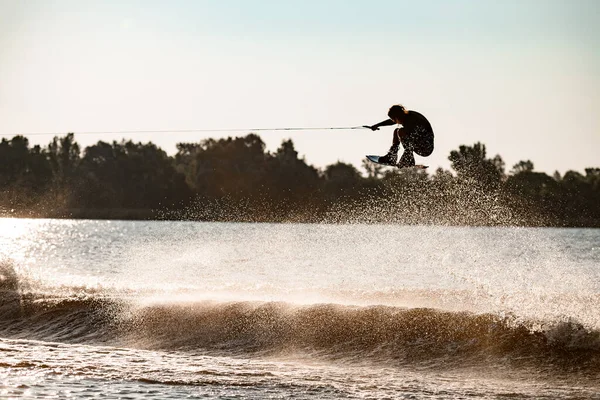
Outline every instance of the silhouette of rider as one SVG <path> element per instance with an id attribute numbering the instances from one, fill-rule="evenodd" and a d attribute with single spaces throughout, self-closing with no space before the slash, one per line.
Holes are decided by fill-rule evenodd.
<path id="1" fill-rule="evenodd" d="M 415 161 L 413 152 L 423 157 L 427 157 L 433 152 L 434 146 L 434 134 L 431 126 L 428 120 L 421 114 L 415 111 L 407 110 L 401 105 L 393 105 L 388 112 L 389 119 L 376 124 L 372 126 L 364 126 L 374 131 L 377 130 L 382 126 L 390 126 L 395 124 L 402 125 L 394 130 L 393 143 L 387 154 L 379 158 L 379 163 L 387 165 L 402 167 L 410 167 L 415 166 Z M 400 143 L 404 147 L 404 153 L 397 164 L 398 151 Z"/>

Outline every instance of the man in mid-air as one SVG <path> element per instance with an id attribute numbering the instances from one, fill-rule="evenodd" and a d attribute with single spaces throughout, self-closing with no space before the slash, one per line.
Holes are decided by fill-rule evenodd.
<path id="1" fill-rule="evenodd" d="M 405 167 L 415 167 L 415 161 L 413 152 L 423 157 L 427 157 L 433 152 L 434 146 L 434 137 L 433 130 L 428 120 L 421 114 L 415 111 L 406 110 L 402 105 L 393 105 L 388 112 L 389 119 L 376 124 L 372 126 L 364 126 L 374 131 L 377 130 L 382 126 L 390 126 L 396 124 L 403 125 L 394 130 L 393 143 L 387 154 L 379 158 L 378 163 L 402 168 Z M 397 164 L 398 151 L 400 143 L 404 147 L 404 153 Z M 418 167 L 425 168 L 424 166 L 416 166 Z"/>

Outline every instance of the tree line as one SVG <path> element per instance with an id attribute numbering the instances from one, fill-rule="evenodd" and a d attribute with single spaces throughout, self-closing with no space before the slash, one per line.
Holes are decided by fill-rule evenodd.
<path id="1" fill-rule="evenodd" d="M 575 171 L 552 175 L 535 171 L 533 163 L 528 160 L 517 163 L 507 172 L 501 156 L 488 157 L 485 144 L 462 145 L 448 155 L 452 171 L 438 169 L 430 174 L 426 170 L 389 168 L 363 161 L 362 172 L 352 165 L 340 162 L 319 169 L 306 163 L 298 154 L 291 140 L 285 140 L 275 152 L 269 152 L 259 135 L 203 140 L 197 143 L 178 143 L 176 155 L 171 156 L 152 143 L 136 143 L 129 141 L 99 142 L 82 150 L 72 133 L 61 137 L 56 137 L 45 147 L 30 145 L 26 137 L 18 136 L 0 141 L 0 216 L 138 219 L 176 219 L 218 221 L 385 223 L 462 225 L 559 226 L 600 227 L 600 168 L 585 168 L 585 174 Z"/>

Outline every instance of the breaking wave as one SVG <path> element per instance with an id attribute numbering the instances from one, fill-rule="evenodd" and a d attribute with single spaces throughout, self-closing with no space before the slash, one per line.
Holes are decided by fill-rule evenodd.
<path id="1" fill-rule="evenodd" d="M 5 266 L 0 272 L 0 333 L 1 337 L 90 344 L 104 344 L 137 348 L 202 352 L 213 354 L 272 356 L 297 354 L 347 362 L 373 361 L 382 364 L 426 367 L 479 366 L 532 367 L 538 370 L 555 370 L 600 375 L 600 332 L 573 321 L 559 321 L 552 323 L 523 319 L 513 315 L 448 311 L 429 308 L 407 308 L 388 306 L 353 306 L 337 304 L 300 305 L 282 302 L 238 301 L 142 301 L 138 298 L 109 295 L 101 292 L 84 294 L 56 295 L 20 291 L 17 274 Z"/>

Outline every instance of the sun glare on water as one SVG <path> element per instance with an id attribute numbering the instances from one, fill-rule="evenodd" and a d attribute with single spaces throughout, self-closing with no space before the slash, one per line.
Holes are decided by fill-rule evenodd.
<path id="1" fill-rule="evenodd" d="M 0 258 L 7 258 L 19 262 L 24 260 L 27 256 L 26 248 L 23 244 L 34 241 L 36 237 L 36 233 L 41 225 L 43 224 L 43 220 L 36 220 L 17 218 L 0 218 Z"/>
<path id="2" fill-rule="evenodd" d="M 15 239 L 23 235 L 31 228 L 31 224 L 27 224 L 25 219 L 9 218 L 2 218 L 0 221 L 0 239 Z"/>

